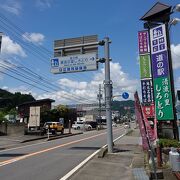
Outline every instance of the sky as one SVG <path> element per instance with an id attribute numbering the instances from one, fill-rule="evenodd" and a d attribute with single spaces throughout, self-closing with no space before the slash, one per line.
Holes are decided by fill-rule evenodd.
<path id="1" fill-rule="evenodd" d="M 110 56 L 112 59 L 110 66 L 111 78 L 113 85 L 113 95 L 118 96 L 113 100 L 123 100 L 121 96 L 123 92 L 128 92 L 130 96 L 129 99 L 133 99 L 133 95 L 136 90 L 140 93 L 140 75 L 139 66 L 138 43 L 137 32 L 143 30 L 143 22 L 139 20 L 158 0 L 125 0 L 127 1 L 119 0 L 33 0 L 29 1 L 21 0 L 0 0 L 0 32 L 3 32 L 2 45 L 0 57 L 0 88 L 13 92 L 30 93 L 37 99 L 49 98 L 54 99 L 56 104 L 69 104 L 92 103 L 97 103 L 97 95 L 100 83 L 102 88 L 102 93 L 104 93 L 103 85 L 104 77 L 104 64 L 99 63 L 99 67 L 97 71 L 60 74 L 52 74 L 50 71 L 51 66 L 50 59 L 53 58 L 53 48 L 54 40 L 78 37 L 97 34 L 99 40 L 103 40 L 105 36 L 111 39 L 110 50 Z M 171 50 L 173 62 L 174 84 L 176 89 L 180 89 L 180 23 L 175 26 L 171 26 L 170 31 Z M 180 0 L 164 0 L 159 2 L 174 6 L 180 3 Z M 103 47 L 99 47 L 98 57 L 104 58 L 104 51 Z M 175 12 L 171 15 L 171 19 L 175 17 L 180 18 L 180 12 Z"/>

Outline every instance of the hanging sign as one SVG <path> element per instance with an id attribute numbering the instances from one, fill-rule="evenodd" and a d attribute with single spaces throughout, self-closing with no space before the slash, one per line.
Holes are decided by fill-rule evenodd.
<path id="1" fill-rule="evenodd" d="M 144 79 L 142 80 L 141 81 L 141 86 L 142 90 L 141 88 L 142 96 L 142 102 L 145 103 L 149 103 L 153 102 L 153 96 L 152 83 L 152 79 Z"/>
<path id="2" fill-rule="evenodd" d="M 138 36 L 139 50 L 139 54 L 144 54 L 149 53 L 149 42 L 148 31 L 144 30 L 146 31 L 140 31 L 138 32 Z"/>
<path id="3" fill-rule="evenodd" d="M 174 119 L 173 108 L 172 100 L 171 87 L 170 76 L 169 67 L 169 63 L 167 45 L 166 29 L 164 24 L 150 29 L 150 34 L 151 54 L 152 64 L 153 84 L 154 94 L 155 100 L 156 116 L 157 120 L 172 120 Z"/>
<path id="4" fill-rule="evenodd" d="M 148 54 L 144 55 L 140 55 L 140 71 L 141 79 L 146 78 L 150 78 L 151 76 L 151 68 L 150 59 L 150 55 Z"/>

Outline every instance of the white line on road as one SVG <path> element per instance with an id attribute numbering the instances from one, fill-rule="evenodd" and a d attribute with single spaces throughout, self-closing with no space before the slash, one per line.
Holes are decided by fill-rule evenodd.
<path id="1" fill-rule="evenodd" d="M 97 154 L 99 153 L 101 149 L 100 149 L 96 151 L 88 157 L 78 165 L 69 172 L 64 176 L 60 179 L 58 180 L 67 180 L 68 179 L 81 168 L 90 160 Z M 113 142 L 115 142 L 121 138 L 125 135 L 127 134 L 125 133 L 123 134 L 114 140 Z M 107 144 L 102 147 L 102 148 L 106 148 L 107 146 Z"/>

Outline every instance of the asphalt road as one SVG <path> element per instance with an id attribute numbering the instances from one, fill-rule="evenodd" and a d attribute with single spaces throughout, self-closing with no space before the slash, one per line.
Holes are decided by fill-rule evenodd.
<path id="1" fill-rule="evenodd" d="M 66 174 L 72 169 L 94 152 L 106 144 L 107 138 L 106 130 L 97 131 L 96 130 L 92 131 L 89 131 L 79 135 L 64 138 L 51 141 L 43 141 L 38 143 L 10 149 L 8 150 L 4 150 L 0 151 L 0 180 L 58 180 Z M 125 132 L 124 127 L 113 127 L 113 139 L 117 138 Z"/>

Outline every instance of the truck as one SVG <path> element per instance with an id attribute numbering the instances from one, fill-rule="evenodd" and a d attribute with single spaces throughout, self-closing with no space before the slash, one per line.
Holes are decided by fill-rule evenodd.
<path id="1" fill-rule="evenodd" d="M 44 134 L 44 130 L 43 127 L 40 126 L 40 106 L 31 106 L 30 108 L 29 121 L 27 125 L 25 126 L 24 133 L 25 135 L 30 134 L 39 134 L 43 135 Z"/>
<path id="2" fill-rule="evenodd" d="M 86 115 L 84 116 L 85 118 L 86 123 L 87 122 L 92 121 L 96 121 L 96 116 L 94 115 Z"/>

